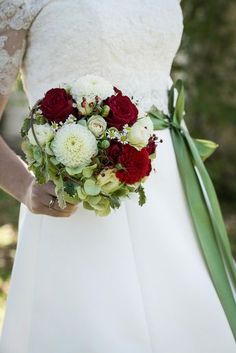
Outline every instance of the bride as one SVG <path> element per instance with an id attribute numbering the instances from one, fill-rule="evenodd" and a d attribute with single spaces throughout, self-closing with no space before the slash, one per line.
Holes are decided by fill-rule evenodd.
<path id="1" fill-rule="evenodd" d="M 141 208 L 133 198 L 123 202 L 122 207 L 106 217 L 99 217 L 79 206 L 68 205 L 62 211 L 55 200 L 53 183 L 38 185 L 24 163 L 1 139 L 0 154 L 1 167 L 0 182 L 2 188 L 21 202 L 17 251 L 13 268 L 0 347 L 0 353 L 227 353 L 234 353 L 236 349 L 233 328 L 229 323 L 205 262 L 192 221 L 179 173 L 169 130 L 165 129 L 156 133 L 165 142 L 159 146 L 155 167 L 145 185 L 148 202 Z M 49 89 L 88 73 L 96 74 L 104 77 L 128 94 L 138 99 L 141 107 L 146 111 L 153 104 L 168 113 L 167 92 L 171 84 L 170 73 L 172 62 L 180 43 L 183 27 L 183 20 L 179 0 L 66 0 L 0 0 L 0 106 L 3 111 L 16 76 L 20 69 L 24 87 L 30 106 Z"/>

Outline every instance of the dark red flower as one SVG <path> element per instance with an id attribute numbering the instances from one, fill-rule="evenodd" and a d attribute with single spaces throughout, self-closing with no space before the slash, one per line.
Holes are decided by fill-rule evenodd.
<path id="1" fill-rule="evenodd" d="M 107 154 L 108 158 L 112 163 L 113 167 L 114 166 L 118 163 L 118 159 L 122 153 L 122 150 L 124 145 L 117 141 L 112 140 L 110 143 L 110 145 L 107 150 Z"/>
<path id="2" fill-rule="evenodd" d="M 150 138 L 148 144 L 146 148 L 149 154 L 150 155 L 154 153 L 156 149 L 156 144 L 155 140 L 151 137 Z"/>
<path id="3" fill-rule="evenodd" d="M 60 122 L 61 121 L 65 121 L 69 115 L 73 113 L 74 109 L 72 105 L 73 104 L 72 95 L 68 94 L 66 90 L 62 88 L 53 88 L 48 91 L 43 99 L 41 103 L 41 109 L 44 116 L 50 121 Z"/>
<path id="4" fill-rule="evenodd" d="M 107 118 L 108 127 L 115 127 L 119 130 L 121 130 L 125 124 L 128 124 L 129 126 L 133 125 L 136 121 L 138 116 L 138 110 L 135 104 L 131 101 L 129 97 L 127 96 L 122 95 L 122 93 L 118 91 L 118 94 L 112 96 L 106 99 L 105 104 L 109 106 L 110 110 L 109 114 Z"/>
<path id="5" fill-rule="evenodd" d="M 150 175 L 151 169 L 151 161 L 148 152 L 146 148 L 144 148 L 139 151 L 131 145 L 126 144 L 123 147 L 122 153 L 118 159 L 118 163 L 119 163 L 126 169 L 118 170 L 116 173 L 117 178 L 122 182 L 129 184 L 133 184 L 139 181 L 146 176 Z"/>

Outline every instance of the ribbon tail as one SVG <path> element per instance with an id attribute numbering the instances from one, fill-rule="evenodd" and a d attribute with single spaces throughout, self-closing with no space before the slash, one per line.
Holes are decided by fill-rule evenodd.
<path id="1" fill-rule="evenodd" d="M 186 131 L 185 138 L 191 152 L 195 166 L 195 169 L 201 185 L 202 190 L 208 210 L 209 214 L 214 230 L 216 239 L 221 250 L 228 270 L 232 280 L 234 288 L 236 289 L 236 266 L 234 262 L 229 241 L 223 218 L 221 211 L 216 193 L 212 182 L 206 169 L 201 159 L 190 135 Z"/>
<path id="2" fill-rule="evenodd" d="M 171 134 L 179 170 L 193 222 L 200 245 L 202 249 L 205 261 L 217 293 L 220 300 L 235 339 L 236 341 L 236 302 L 233 293 L 226 270 L 224 260 L 229 271 L 233 282 L 235 285 L 235 270 L 233 262 L 233 258 L 230 252 L 230 246 L 224 226 L 224 224 L 215 192 L 204 165 L 190 136 L 186 133 L 183 134 L 178 130 L 171 128 Z"/>

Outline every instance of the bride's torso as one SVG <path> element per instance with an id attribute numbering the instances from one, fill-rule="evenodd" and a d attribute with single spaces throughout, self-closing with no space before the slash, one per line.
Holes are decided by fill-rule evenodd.
<path id="1" fill-rule="evenodd" d="M 37 1 L 38 11 L 28 33 L 27 47 L 23 61 L 22 72 L 24 86 L 31 104 L 41 97 L 47 89 L 57 86 L 63 82 L 67 82 L 87 73 L 97 74 L 106 78 L 122 90 L 138 99 L 144 108 L 148 108 L 154 103 L 165 110 L 167 103 L 167 89 L 170 83 L 170 73 L 172 62 L 180 43 L 183 28 L 181 7 L 180 9 L 179 0 L 90 0 L 41 0 Z"/>

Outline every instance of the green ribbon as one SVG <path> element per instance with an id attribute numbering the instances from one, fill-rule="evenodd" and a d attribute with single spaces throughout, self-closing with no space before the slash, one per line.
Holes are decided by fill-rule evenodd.
<path id="1" fill-rule="evenodd" d="M 147 112 L 153 122 L 155 130 L 159 130 L 169 128 L 171 135 L 176 157 L 177 163 L 193 223 L 196 231 L 206 264 L 213 283 L 224 310 L 235 339 L 236 341 L 236 301 L 234 295 L 236 292 L 236 266 L 232 254 L 230 244 L 221 211 L 215 190 L 213 184 L 205 167 L 203 161 L 211 155 L 217 147 L 215 143 L 211 141 L 192 138 L 187 130 L 183 119 L 184 115 L 185 100 L 184 87 L 182 81 L 178 80 L 172 87 L 169 92 L 169 115 L 167 115 L 154 106 Z M 176 94 L 176 103 L 173 102 Z"/>

